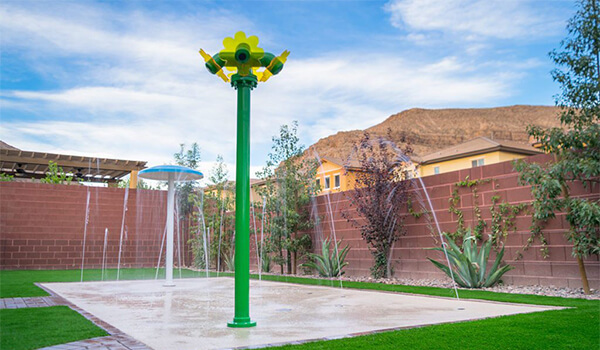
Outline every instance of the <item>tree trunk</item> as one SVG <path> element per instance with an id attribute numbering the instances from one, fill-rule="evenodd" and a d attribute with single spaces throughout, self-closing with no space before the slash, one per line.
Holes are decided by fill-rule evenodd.
<path id="1" fill-rule="evenodd" d="M 297 272 L 297 252 L 295 251 L 294 250 L 293 255 L 292 264 L 293 262 L 292 268 L 292 272 L 295 276 Z"/>
<path id="2" fill-rule="evenodd" d="M 576 256 L 577 260 L 581 277 L 584 291 L 585 294 L 588 295 L 591 293 L 590 290 L 584 263 L 580 256 Z"/>
<path id="3" fill-rule="evenodd" d="M 584 263 L 581 257 L 576 253 L 576 256 L 578 264 L 581 279 L 585 295 L 589 295 L 591 293 L 590 290 Z M 563 198 L 568 201 L 570 195 L 567 187 L 564 182 L 561 182 L 561 187 Z M 571 210 L 570 206 L 567 206 L 567 217 L 571 214 Z M 554 155 L 555 162 L 557 161 L 557 157 L 558 156 Z"/>
<path id="4" fill-rule="evenodd" d="M 280 260 L 280 265 L 279 263 L 280 267 L 281 273 L 283 276 L 284 272 L 283 257 L 283 252 L 281 248 L 279 252 Z"/>
<path id="5" fill-rule="evenodd" d="M 288 249 L 287 254 L 287 272 L 288 274 L 292 274 L 292 262 L 291 253 Z"/>
<path id="6" fill-rule="evenodd" d="M 192 223 L 192 217 L 191 213 L 187 213 L 187 226 L 184 232 L 184 239 L 182 243 L 182 244 L 184 248 L 184 265 L 188 266 L 192 265 L 193 257 L 193 250 L 192 252 L 191 245 L 187 243 L 190 240 Z"/>

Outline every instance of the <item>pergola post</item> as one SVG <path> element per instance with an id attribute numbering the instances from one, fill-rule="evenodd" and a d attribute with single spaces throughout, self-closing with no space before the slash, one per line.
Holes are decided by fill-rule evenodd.
<path id="1" fill-rule="evenodd" d="M 129 187 L 131 189 L 135 189 L 137 188 L 138 178 L 138 172 L 137 170 L 133 170 L 130 174 Z"/>

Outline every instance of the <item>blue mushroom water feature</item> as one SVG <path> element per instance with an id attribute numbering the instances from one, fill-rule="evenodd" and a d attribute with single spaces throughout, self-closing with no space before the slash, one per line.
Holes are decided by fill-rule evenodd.
<path id="1" fill-rule="evenodd" d="M 152 180 L 164 181 L 168 182 L 167 214 L 166 263 L 166 278 L 164 286 L 174 286 L 173 279 L 173 266 L 174 252 L 173 243 L 174 221 L 174 205 L 175 201 L 174 194 L 174 183 L 178 182 L 199 180 L 203 178 L 203 174 L 196 170 L 186 167 L 174 165 L 162 165 L 145 169 L 139 172 L 139 177 Z"/>

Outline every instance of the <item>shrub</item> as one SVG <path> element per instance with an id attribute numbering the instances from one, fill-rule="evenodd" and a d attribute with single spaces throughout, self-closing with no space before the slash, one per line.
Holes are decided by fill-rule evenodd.
<path id="1" fill-rule="evenodd" d="M 347 212 L 343 212 L 344 217 L 354 226 L 360 229 L 361 237 L 365 240 L 374 259 L 374 264 L 371 268 L 371 273 L 374 278 L 390 278 L 393 274 L 390 258 L 393 245 L 406 231 L 404 224 L 404 216 L 398 214 L 402 208 L 407 206 L 410 198 L 411 181 L 401 181 L 410 177 L 410 171 L 404 164 L 404 159 L 412 154 L 412 150 L 405 136 L 401 135 L 399 142 L 405 146 L 400 149 L 388 140 L 392 138 L 390 128 L 386 139 L 380 136 L 373 139 L 366 131 L 362 138 L 353 151 L 359 164 L 360 171 L 355 172 L 355 183 L 354 190 L 346 192 L 351 206 L 355 208 L 359 218 L 355 218 Z"/>

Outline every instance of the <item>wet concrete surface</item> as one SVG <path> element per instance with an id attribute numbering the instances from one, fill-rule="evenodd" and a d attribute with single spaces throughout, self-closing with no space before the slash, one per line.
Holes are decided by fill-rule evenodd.
<path id="1" fill-rule="evenodd" d="M 251 281 L 251 318 L 258 323 L 257 327 L 245 329 L 228 328 L 226 324 L 233 319 L 233 290 L 234 282 L 232 278 L 177 279 L 175 287 L 164 287 L 161 280 L 139 281 L 67 283 L 44 283 L 43 285 L 74 304 L 156 350 L 178 349 L 182 350 L 221 349 L 286 343 L 324 338 L 334 338 L 392 328 L 411 327 L 557 309 L 552 307 L 441 298 L 381 292 L 302 285 L 263 281 Z"/>

